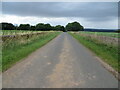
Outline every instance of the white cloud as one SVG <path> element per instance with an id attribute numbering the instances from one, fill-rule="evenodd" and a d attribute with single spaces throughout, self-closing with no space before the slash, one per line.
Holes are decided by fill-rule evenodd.
<path id="1" fill-rule="evenodd" d="M 72 22 L 72 19 L 70 19 L 63 17 L 57 18 L 43 17 L 36 17 L 32 16 L 34 17 L 30 16 L 22 17 L 23 16 L 9 15 L 2 15 L 2 19 L 1 17 L 0 22 L 7 22 L 15 24 L 19 24 L 24 23 L 22 24 L 26 23 L 34 25 L 38 23 L 49 23 L 53 25 L 59 25 L 57 24 L 65 25 L 69 22 Z"/>
<path id="2" fill-rule="evenodd" d="M 0 18 L 0 22 L 7 22 L 15 24 L 27 24 L 27 23 L 32 25 L 36 25 L 38 23 L 50 23 L 52 25 L 64 25 L 64 27 L 67 23 L 75 21 L 81 22 L 79 23 L 84 26 L 86 28 L 94 28 L 109 29 L 117 29 L 118 27 L 118 19 L 116 19 L 118 18 L 107 21 L 101 22 L 96 22 L 88 21 L 85 19 L 84 18 L 66 17 L 53 18 L 47 17 L 37 17 L 27 16 L 25 17 L 13 15 L 2 15 L 2 18 Z"/>

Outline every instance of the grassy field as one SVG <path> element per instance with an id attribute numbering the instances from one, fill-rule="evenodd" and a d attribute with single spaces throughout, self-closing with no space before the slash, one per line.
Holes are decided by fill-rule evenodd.
<path id="1" fill-rule="evenodd" d="M 3 40 L 2 53 L 2 71 L 5 71 L 6 70 L 20 60 L 27 56 L 32 52 L 44 45 L 48 42 L 54 38 L 61 33 L 59 32 L 44 32 L 37 34 L 32 34 L 34 35 L 29 34 L 23 35 L 24 36 L 19 35 L 15 37 L 7 37 L 7 38 L 5 37 L 3 38 L 4 42 Z"/>
<path id="2" fill-rule="evenodd" d="M 118 71 L 118 47 L 115 47 L 101 43 L 96 40 L 98 39 L 89 39 L 91 38 L 81 36 L 79 33 L 69 33 L 81 43 L 91 50 L 98 56 L 110 65 L 117 71 Z M 85 33 L 87 32 L 82 32 Z"/>
<path id="3" fill-rule="evenodd" d="M 120 37 L 119 33 L 111 32 L 89 32 L 85 31 L 87 32 L 79 32 L 82 33 L 89 34 L 98 35 L 111 37 L 120 38 Z"/>
<path id="4" fill-rule="evenodd" d="M 20 34 L 31 34 L 31 33 L 40 33 L 40 32 L 43 32 L 43 31 L 27 31 L 27 30 L 2 30 L 2 32 L 0 32 L 0 35 L 20 35 Z M 45 32 L 45 31 L 44 31 Z M 47 31 L 46 32 L 47 32 Z"/>

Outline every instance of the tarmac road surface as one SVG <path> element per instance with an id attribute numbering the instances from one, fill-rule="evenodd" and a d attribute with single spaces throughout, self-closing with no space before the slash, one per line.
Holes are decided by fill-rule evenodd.
<path id="1" fill-rule="evenodd" d="M 105 69 L 97 59 L 95 55 L 93 54 L 76 40 L 73 37 L 66 33 L 62 33 L 57 37 L 41 48 L 34 52 L 30 55 L 24 59 L 19 62 L 11 68 L 6 71 L 2 74 L 3 84 L 3 88 L 117 88 L 118 86 L 118 82 L 116 78 L 108 71 Z"/>

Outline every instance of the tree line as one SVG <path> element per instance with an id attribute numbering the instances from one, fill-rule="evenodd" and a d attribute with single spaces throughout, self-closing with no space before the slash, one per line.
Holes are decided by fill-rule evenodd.
<path id="1" fill-rule="evenodd" d="M 2 22 L 1 24 L 0 22 L 0 26 L 2 26 L 2 30 L 24 30 L 39 31 L 51 31 L 49 30 L 57 31 L 61 31 L 65 32 L 70 31 L 83 31 L 84 29 L 85 28 L 81 25 L 79 24 L 81 23 L 77 22 L 68 23 L 65 27 L 61 25 L 52 26 L 49 24 L 39 23 L 33 26 L 34 25 L 26 24 L 21 24 L 18 26 L 16 26 L 11 23 Z"/>

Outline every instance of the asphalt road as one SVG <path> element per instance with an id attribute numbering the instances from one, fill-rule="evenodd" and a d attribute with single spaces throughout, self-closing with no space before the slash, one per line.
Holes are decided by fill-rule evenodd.
<path id="1" fill-rule="evenodd" d="M 76 40 L 73 37 L 66 33 L 63 33 L 57 37 L 47 44 L 41 48 L 34 52 L 26 58 L 19 62 L 11 68 L 3 73 L 2 80 L 3 78 L 3 88 L 117 88 L 118 86 L 118 82 L 116 78 L 109 72 L 105 69 L 97 59 L 95 55 L 93 54 Z"/>

